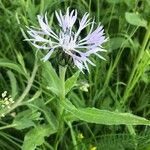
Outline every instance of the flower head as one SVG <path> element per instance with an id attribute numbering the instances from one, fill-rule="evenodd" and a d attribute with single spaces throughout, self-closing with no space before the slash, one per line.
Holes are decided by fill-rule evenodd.
<path id="1" fill-rule="evenodd" d="M 43 61 L 47 61 L 55 50 L 58 48 L 62 51 L 59 52 L 63 52 L 65 53 L 71 57 L 73 61 L 75 66 L 77 66 L 82 72 L 84 68 L 85 69 L 89 71 L 88 64 L 88 63 L 92 65 L 92 67 L 96 65 L 88 58 L 93 54 L 100 58 L 106 60 L 98 53 L 100 52 L 107 51 L 103 49 L 102 44 L 107 41 L 106 36 L 105 38 L 103 26 L 99 24 L 97 28 L 94 30 L 94 26 L 95 22 L 90 19 L 88 19 L 90 14 L 86 13 L 84 14 L 81 20 L 79 20 L 79 26 L 77 30 L 73 29 L 75 28 L 75 24 L 78 20 L 77 19 L 77 10 L 73 10 L 70 12 L 68 7 L 65 15 L 62 14 L 61 9 L 58 13 L 56 10 L 55 14 L 59 24 L 60 28 L 59 33 L 55 33 L 50 26 L 49 27 L 47 16 L 47 12 L 44 16 L 40 15 L 37 16 L 40 27 L 41 28 L 37 28 L 33 27 L 27 29 L 29 30 L 27 31 L 31 38 L 25 40 L 30 41 L 36 48 L 46 50 L 48 51 L 46 55 L 43 59 Z M 88 34 L 84 37 L 81 40 L 81 32 L 88 26 L 90 26 L 90 30 Z"/>

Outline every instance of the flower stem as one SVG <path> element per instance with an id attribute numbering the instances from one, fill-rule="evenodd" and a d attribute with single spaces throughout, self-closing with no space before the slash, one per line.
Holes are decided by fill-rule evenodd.
<path id="1" fill-rule="evenodd" d="M 59 72 L 60 82 L 61 90 L 59 96 L 59 100 L 57 104 L 58 104 L 58 120 L 59 124 L 57 134 L 55 140 L 55 150 L 59 149 L 58 148 L 59 141 L 61 141 L 61 139 L 63 136 L 64 123 L 63 120 L 64 122 L 63 118 L 64 112 L 64 107 L 62 106 L 60 101 L 64 101 L 65 99 L 65 79 L 66 67 L 64 67 L 60 66 L 59 68 Z"/>
<path id="2" fill-rule="evenodd" d="M 61 67 L 60 65 L 59 70 L 59 74 L 61 81 L 60 79 L 61 85 L 60 84 L 61 87 L 60 100 L 65 100 L 65 79 L 66 67 Z"/>
<path id="3" fill-rule="evenodd" d="M 69 120 L 68 125 L 70 129 L 72 139 L 74 148 L 76 150 L 78 150 L 77 143 L 74 132 L 72 126 L 71 122 Z"/>

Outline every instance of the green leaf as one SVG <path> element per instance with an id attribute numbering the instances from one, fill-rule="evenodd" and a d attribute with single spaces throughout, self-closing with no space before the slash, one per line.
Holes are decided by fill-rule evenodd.
<path id="1" fill-rule="evenodd" d="M 36 92 L 32 97 L 31 99 L 28 99 L 27 104 L 32 101 L 36 100 L 37 99 L 41 96 L 42 90 L 40 89 L 37 91 Z"/>
<path id="2" fill-rule="evenodd" d="M 18 61 L 22 67 L 22 68 L 26 74 L 28 74 L 26 69 L 24 59 L 21 53 L 19 52 L 18 51 L 17 56 Z"/>
<path id="3" fill-rule="evenodd" d="M 27 106 L 31 109 L 35 111 L 37 110 L 41 111 L 43 115 L 42 115 L 44 119 L 45 117 L 46 121 L 47 122 L 49 123 L 49 126 L 52 126 L 50 127 L 54 129 L 52 130 L 57 130 L 58 126 L 58 124 L 59 124 L 57 119 L 53 112 L 52 111 L 49 107 L 50 106 L 46 106 L 45 101 L 44 99 L 38 99 L 40 100 L 33 101 L 33 104 L 29 103 L 27 103 Z M 41 117 L 40 119 L 42 119 Z"/>
<path id="4" fill-rule="evenodd" d="M 121 3 L 123 1 L 121 0 L 107 0 L 108 3 L 114 4 Z"/>
<path id="5" fill-rule="evenodd" d="M 67 94 L 75 85 L 77 80 L 80 73 L 81 72 L 76 72 L 76 73 L 66 80 L 65 85 L 65 94 Z"/>
<path id="6" fill-rule="evenodd" d="M 123 1 L 129 8 L 133 8 L 133 10 L 136 4 L 136 0 L 123 0 Z"/>
<path id="7" fill-rule="evenodd" d="M 55 133 L 55 129 L 54 131 L 49 125 L 40 125 L 35 128 L 30 130 L 25 136 L 22 148 L 22 150 L 35 150 L 36 147 L 39 146 L 44 143 L 45 139 L 44 141 L 44 138 L 49 136 L 51 134 Z"/>
<path id="8" fill-rule="evenodd" d="M 4 67 L 9 68 L 16 71 L 20 73 L 26 77 L 25 73 L 21 67 L 20 65 L 16 64 L 13 62 L 9 60 L 5 59 L 0 59 L 0 67 Z"/>
<path id="9" fill-rule="evenodd" d="M 18 113 L 13 122 L 13 124 L 17 125 L 15 127 L 15 128 L 21 130 L 19 129 L 23 129 L 33 126 L 35 126 L 34 121 L 35 120 L 39 120 L 39 118 L 41 114 L 41 113 L 37 111 L 25 110 L 25 111 Z"/>
<path id="10" fill-rule="evenodd" d="M 150 125 L 150 121 L 138 116 L 128 113 L 113 112 L 106 110 L 102 110 L 94 108 L 76 108 L 71 102 L 67 101 L 66 102 L 62 102 L 62 103 L 67 111 L 68 111 L 72 114 L 77 118 L 84 121 L 91 123 L 101 124 L 108 125 L 118 125 L 122 124 L 129 125 Z"/>
<path id="11" fill-rule="evenodd" d="M 42 70 L 43 80 L 44 78 L 43 83 L 46 85 L 47 89 L 48 89 L 52 92 L 58 96 L 61 90 L 61 86 L 60 85 L 61 83 L 59 78 L 57 74 L 50 63 L 51 62 L 46 61 L 48 62 L 44 62 L 42 65 Z"/>
<path id="12" fill-rule="evenodd" d="M 147 28 L 147 21 L 143 19 L 140 15 L 141 14 L 127 12 L 125 13 L 125 17 L 128 23 L 129 23 L 136 26 L 141 26 Z"/>
<path id="13" fill-rule="evenodd" d="M 123 44 L 125 46 L 129 46 L 129 42 L 127 41 L 125 37 L 114 37 L 112 38 L 111 38 L 109 43 L 110 43 L 111 50 L 114 50 L 120 48 Z"/>
<path id="14" fill-rule="evenodd" d="M 10 80 L 11 87 L 12 93 L 11 91 L 11 96 L 14 98 L 18 93 L 18 88 L 16 79 L 14 75 L 14 73 L 9 70 L 10 71 L 7 71 L 8 76 Z"/>

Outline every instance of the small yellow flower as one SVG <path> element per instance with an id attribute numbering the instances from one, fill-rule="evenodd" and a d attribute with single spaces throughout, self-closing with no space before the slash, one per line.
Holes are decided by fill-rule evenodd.
<path id="1" fill-rule="evenodd" d="M 89 84 L 85 82 L 82 82 L 80 87 L 80 91 L 81 90 L 85 92 L 88 92 Z"/>
<path id="2" fill-rule="evenodd" d="M 79 139 L 83 139 L 84 137 L 82 133 L 79 133 L 78 136 Z"/>
<path id="3" fill-rule="evenodd" d="M 96 146 L 93 146 L 91 145 L 89 150 L 96 150 L 97 149 Z"/>

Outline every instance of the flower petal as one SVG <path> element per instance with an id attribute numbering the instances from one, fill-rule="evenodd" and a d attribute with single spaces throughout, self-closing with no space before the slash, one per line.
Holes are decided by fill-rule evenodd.
<path id="1" fill-rule="evenodd" d="M 54 50 L 54 48 L 50 50 L 49 51 L 46 55 L 46 57 L 45 55 L 42 59 L 44 62 L 48 60 L 53 52 Z"/>

